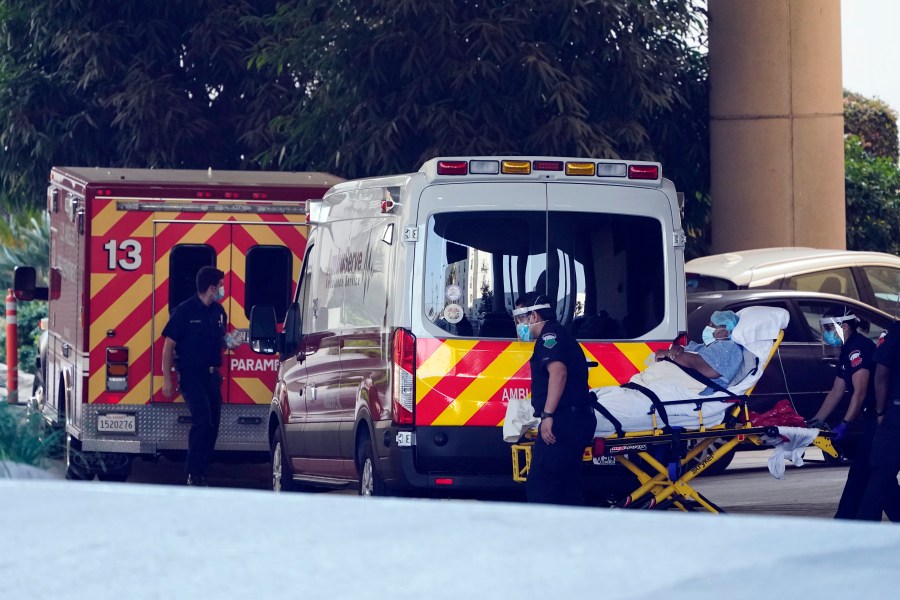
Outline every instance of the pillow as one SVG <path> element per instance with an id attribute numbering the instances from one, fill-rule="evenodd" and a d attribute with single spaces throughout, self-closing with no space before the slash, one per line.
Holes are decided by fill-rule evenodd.
<path id="1" fill-rule="evenodd" d="M 744 347 L 751 347 L 754 341 L 771 341 L 777 338 L 780 330 L 786 328 L 789 322 L 789 312 L 781 307 L 751 306 L 738 311 L 739 321 L 732 333 L 732 340 Z"/>

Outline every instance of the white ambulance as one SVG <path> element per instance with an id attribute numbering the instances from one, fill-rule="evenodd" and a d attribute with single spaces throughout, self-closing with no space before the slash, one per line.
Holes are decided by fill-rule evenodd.
<path id="1" fill-rule="evenodd" d="M 321 202 L 310 201 L 310 235 L 298 284 L 281 333 L 277 333 L 274 312 L 257 305 L 251 317 L 250 343 L 256 352 L 280 354 L 280 367 L 269 420 L 274 490 L 311 486 L 358 487 L 361 494 L 513 488 L 510 448 L 502 439 L 501 428 L 508 399 L 529 396 L 531 344 L 517 341 L 511 312 L 518 296 L 535 289 L 549 295 L 559 321 L 579 338 L 590 365 L 590 386 L 619 385 L 643 368 L 652 350 L 668 346 L 686 330 L 683 252 L 685 242 L 678 195 L 658 163 L 577 158 L 512 156 L 437 158 L 426 162 L 417 173 L 350 181 L 332 187 Z M 587 482 L 605 470 L 586 460 Z"/>

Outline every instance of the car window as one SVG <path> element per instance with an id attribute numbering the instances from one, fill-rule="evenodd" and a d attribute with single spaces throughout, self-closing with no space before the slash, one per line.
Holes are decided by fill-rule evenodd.
<path id="1" fill-rule="evenodd" d="M 850 269 L 846 268 L 840 268 L 797 275 L 786 278 L 784 288 L 793 290 L 826 293 L 847 296 L 859 300 L 859 294 Z"/>
<path id="2" fill-rule="evenodd" d="M 738 288 L 734 283 L 726 279 L 718 277 L 702 275 L 694 273 L 686 273 L 686 289 L 688 293 L 713 292 L 732 290 Z"/>
<path id="3" fill-rule="evenodd" d="M 803 300 L 798 300 L 797 305 L 804 318 L 800 325 L 806 328 L 806 332 L 809 341 L 822 342 L 819 320 L 830 309 L 836 307 L 844 307 L 839 303 L 825 301 Z M 888 324 L 883 317 L 856 306 L 847 306 L 862 322 L 859 332 L 875 342 L 885 330 Z M 865 329 L 868 323 L 868 330 Z"/>
<path id="4" fill-rule="evenodd" d="M 900 316 L 900 274 L 900 270 L 894 268 L 879 266 L 864 266 L 863 270 L 875 296 L 876 305 L 881 309 L 893 316 Z"/>

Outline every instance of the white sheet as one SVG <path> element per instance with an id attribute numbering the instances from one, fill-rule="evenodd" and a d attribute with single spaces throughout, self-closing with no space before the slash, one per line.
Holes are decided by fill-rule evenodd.
<path id="1" fill-rule="evenodd" d="M 780 330 L 784 329 L 789 321 L 789 313 L 784 309 L 772 307 L 753 306 L 738 311 L 739 321 L 732 334 L 732 339 L 756 355 L 759 361 L 757 370 L 727 389 L 734 395 L 744 395 L 761 377 L 765 363 Z M 724 395 L 721 391 L 704 397 L 698 395 L 706 386 L 686 385 L 682 377 L 656 377 L 652 371 L 659 371 L 664 375 L 672 375 L 671 371 L 662 372 L 664 363 L 653 363 L 646 369 L 652 373 L 639 373 L 631 379 L 655 392 L 663 403 L 668 401 L 701 398 L 708 400 L 701 405 L 704 426 L 719 425 L 723 420 L 731 402 L 709 400 Z M 626 432 L 651 430 L 654 425 L 651 414 L 652 402 L 639 391 L 613 386 L 592 389 L 598 401 L 618 419 Z M 699 428 L 699 416 L 694 403 L 665 406 L 670 425 L 694 429 Z M 597 418 L 596 437 L 606 437 L 616 432 L 610 421 L 595 411 Z M 657 426 L 661 428 L 665 424 L 657 417 Z"/>

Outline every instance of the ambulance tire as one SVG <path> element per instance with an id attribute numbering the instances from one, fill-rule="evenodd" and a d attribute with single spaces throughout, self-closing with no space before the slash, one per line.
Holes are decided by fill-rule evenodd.
<path id="1" fill-rule="evenodd" d="M 384 482 L 379 475 L 375 466 L 374 453 L 369 434 L 366 431 L 358 436 L 356 454 L 357 458 L 358 480 L 359 481 L 358 492 L 359 496 L 388 496 L 387 489 Z"/>
<path id="2" fill-rule="evenodd" d="M 97 479 L 104 482 L 118 482 L 122 483 L 126 482 L 131 473 L 131 456 L 126 454 L 116 453 L 118 454 L 104 454 L 100 466 L 97 470 Z"/>
<path id="3" fill-rule="evenodd" d="M 700 476 L 713 476 L 723 474 L 733 460 L 735 455 L 735 450 L 733 449 L 716 462 L 712 464 L 701 473 Z M 726 440 L 719 438 L 712 443 L 707 449 L 702 452 L 689 463 L 686 467 L 691 468 L 704 460 L 710 454 L 723 444 Z M 692 447 L 689 443 L 688 448 Z"/>
<path id="4" fill-rule="evenodd" d="M 67 480 L 80 481 L 88 481 L 94 479 L 94 473 L 87 465 L 81 451 L 81 446 L 79 441 L 74 439 L 70 434 L 66 434 L 65 451 L 66 468 L 65 477 Z"/>
<path id="5" fill-rule="evenodd" d="M 298 487 L 293 479 L 293 474 L 290 463 L 284 443 L 282 431 L 279 428 L 275 430 L 271 445 L 272 488 L 275 493 L 297 491 Z"/>

